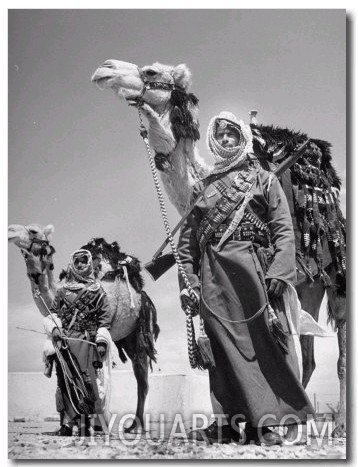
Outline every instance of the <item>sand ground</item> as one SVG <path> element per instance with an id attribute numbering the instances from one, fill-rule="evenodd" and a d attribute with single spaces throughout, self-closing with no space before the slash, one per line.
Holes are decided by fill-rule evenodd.
<path id="1" fill-rule="evenodd" d="M 334 439 L 325 437 L 321 440 L 310 437 L 304 437 L 298 445 L 269 446 L 243 445 L 232 443 L 223 445 L 217 444 L 210 445 L 204 442 L 198 442 L 188 441 L 181 436 L 174 436 L 164 439 L 158 439 L 148 433 L 144 433 L 131 436 L 114 433 L 109 437 L 99 433 L 92 438 L 68 437 L 59 437 L 52 434 L 59 426 L 58 422 L 28 422 L 8 422 L 9 445 L 8 458 L 13 459 L 265 459 L 346 459 L 346 442 L 345 438 Z"/>

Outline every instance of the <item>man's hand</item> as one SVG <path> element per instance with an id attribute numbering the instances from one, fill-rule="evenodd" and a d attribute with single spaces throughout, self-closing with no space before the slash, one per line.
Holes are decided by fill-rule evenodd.
<path id="1" fill-rule="evenodd" d="M 102 359 L 105 357 L 107 349 L 107 345 L 103 342 L 101 342 L 97 344 L 97 349 L 99 354 Z"/>
<path id="2" fill-rule="evenodd" d="M 60 330 L 58 329 L 60 328 L 55 327 L 52 332 L 52 337 L 54 341 L 58 341 L 62 340 L 62 335 Z"/>
<path id="3" fill-rule="evenodd" d="M 199 310 L 199 303 L 200 299 L 199 294 L 196 290 L 193 290 L 194 293 L 196 297 L 196 300 L 193 300 L 190 296 L 188 291 L 185 287 L 185 289 L 183 289 L 180 295 L 182 309 L 185 311 L 187 307 L 190 307 L 193 312 L 194 317 L 198 314 Z"/>
<path id="4" fill-rule="evenodd" d="M 148 104 L 142 100 L 137 100 L 132 101 L 128 101 L 128 105 L 131 106 L 135 107 L 139 107 L 145 116 L 149 121 L 157 121 L 159 120 L 159 116 L 157 112 Z"/>
<path id="5" fill-rule="evenodd" d="M 52 332 L 52 336 L 53 342 L 57 347 L 58 348 L 60 349 L 62 345 L 62 335 L 60 329 L 57 327 L 55 327 Z"/>
<path id="6" fill-rule="evenodd" d="M 277 298 L 281 297 L 283 293 L 287 286 L 287 285 L 284 281 L 277 279 L 269 279 L 266 281 L 267 287 L 267 292 L 270 298 Z"/>

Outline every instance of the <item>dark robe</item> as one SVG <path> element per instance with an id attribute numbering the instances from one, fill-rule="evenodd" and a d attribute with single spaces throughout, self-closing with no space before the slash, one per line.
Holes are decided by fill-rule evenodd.
<path id="1" fill-rule="evenodd" d="M 56 395 L 56 406 L 62 417 L 62 422 L 72 426 L 81 415 L 97 414 L 103 412 L 96 382 L 96 372 L 102 364 L 95 342 L 97 330 L 101 327 L 110 329 L 113 315 L 106 295 L 101 287 L 92 293 L 91 302 L 82 311 L 78 311 L 76 305 L 71 309 L 72 304 L 82 289 L 72 290 L 63 287 L 58 290 L 52 306 L 52 311 L 61 319 L 64 336 L 83 340 L 66 340 L 56 357 L 56 368 L 58 383 Z M 77 387 L 77 394 L 81 394 L 79 404 L 72 383 Z M 76 312 L 76 317 L 71 327 L 72 318 Z M 81 392 L 85 393 L 84 397 Z"/>
<path id="2" fill-rule="evenodd" d="M 228 187 L 238 172 L 234 170 L 224 175 L 209 177 L 195 186 L 194 196 L 200 193 L 193 209 L 182 228 L 178 248 L 181 260 L 193 288 L 200 292 L 200 313 L 210 340 L 217 368 L 209 372 L 211 397 L 214 414 L 228 414 L 229 419 L 235 417 L 238 422 L 243 421 L 249 422 L 254 426 L 271 426 L 279 424 L 284 416 L 291 414 L 296 418 L 286 419 L 286 424 L 306 421 L 307 415 L 315 413 L 299 379 L 299 369 L 293 341 L 285 313 L 279 306 L 278 317 L 287 334 L 288 354 L 284 353 L 274 339 L 268 324 L 268 309 L 264 305 L 268 302 L 265 279 L 277 278 L 291 285 L 296 281 L 294 238 L 291 217 L 284 193 L 277 178 L 270 172 L 260 171 L 251 189 L 253 197 L 249 202 L 249 207 L 269 228 L 274 251 L 273 261 L 264 273 L 252 242 L 235 240 L 229 237 L 218 252 L 216 244 L 208 243 L 201 253 L 196 233 L 202 219 L 221 196 L 217 188 L 219 178 Z M 265 311 L 248 323 L 240 324 L 231 322 L 250 318 L 261 309 Z M 235 210 L 229 217 L 228 224 L 235 214 Z M 180 279 L 181 290 L 185 287 Z"/>

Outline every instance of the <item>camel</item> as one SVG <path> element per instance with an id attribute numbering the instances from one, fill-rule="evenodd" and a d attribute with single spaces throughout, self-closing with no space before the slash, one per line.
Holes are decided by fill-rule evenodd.
<path id="1" fill-rule="evenodd" d="M 159 333 L 156 308 L 149 297 L 143 289 L 144 282 L 140 272 L 141 268 L 138 259 L 122 252 L 117 242 L 109 244 L 102 238 L 94 238 L 80 248 L 89 250 L 92 254 L 95 273 L 107 295 L 114 314 L 110 332 L 113 341 L 117 348 L 120 359 L 124 363 L 130 358 L 137 383 L 137 402 L 136 417 L 130 426 L 124 430 L 129 433 L 144 429 L 144 406 L 149 387 L 148 382 L 148 370 L 156 360 L 154 342 L 157 338 Z M 25 226 L 19 225 L 9 225 L 8 230 L 8 241 L 19 247 L 25 260 L 27 275 L 30 281 L 33 298 L 41 314 L 47 316 L 59 285 L 54 278 L 53 256 L 55 249 L 50 244 L 54 230 L 52 224 L 45 227 L 35 224 Z M 60 281 L 67 276 L 64 269 L 60 275 Z"/>
<path id="2" fill-rule="evenodd" d="M 303 307 L 317 320 L 323 296 L 327 291 L 328 303 L 328 317 L 338 330 L 339 357 L 337 365 L 340 388 L 340 410 L 336 422 L 335 437 L 345 432 L 346 351 L 345 290 L 345 222 L 339 207 L 339 191 L 341 183 L 331 162 L 330 143 L 317 139 L 311 139 L 305 153 L 282 177 L 281 182 L 289 202 L 295 231 L 298 279 L 297 292 Z M 193 186 L 197 180 L 207 176 L 213 170 L 200 156 L 195 146 L 199 137 L 198 100 L 189 90 L 191 83 L 191 72 L 186 65 L 171 66 L 158 63 L 141 67 L 131 63 L 110 59 L 96 69 L 91 79 L 101 89 L 111 89 L 118 97 L 139 108 L 148 120 L 148 139 L 155 156 L 156 166 L 160 173 L 164 188 L 170 200 L 182 216 L 188 213 Z M 256 121 L 257 111 L 253 111 L 251 123 L 254 151 L 257 161 L 265 170 L 273 170 L 277 164 L 292 154 L 307 138 L 305 134 L 271 126 L 258 125 Z M 313 337 L 301 336 L 303 364 L 303 386 L 307 386 L 315 367 Z"/>

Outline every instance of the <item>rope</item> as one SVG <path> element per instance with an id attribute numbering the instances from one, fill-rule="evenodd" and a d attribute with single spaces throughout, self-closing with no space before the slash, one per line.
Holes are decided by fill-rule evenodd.
<path id="1" fill-rule="evenodd" d="M 62 339 L 68 340 L 72 340 L 84 342 L 90 345 L 96 346 L 96 344 L 84 339 L 62 336 Z M 16 329 L 24 330 L 27 331 L 37 333 L 48 336 L 49 335 L 45 332 L 29 329 L 17 326 Z"/>
<path id="2" fill-rule="evenodd" d="M 180 274 L 191 299 L 196 304 L 198 304 L 198 300 L 196 295 L 192 288 L 181 262 L 174 239 L 172 235 L 167 213 L 164 199 L 160 184 L 154 159 L 152 155 L 148 139 L 148 133 L 146 128 L 144 125 L 140 108 L 137 106 L 140 123 L 140 134 L 142 137 L 146 148 L 152 174 L 156 190 L 164 226 L 168 240 L 170 246 Z M 192 309 L 188 306 L 185 307 L 187 335 L 189 361 L 192 368 L 202 368 L 202 365 L 200 353 L 195 337 L 195 330 L 192 317 Z"/>

